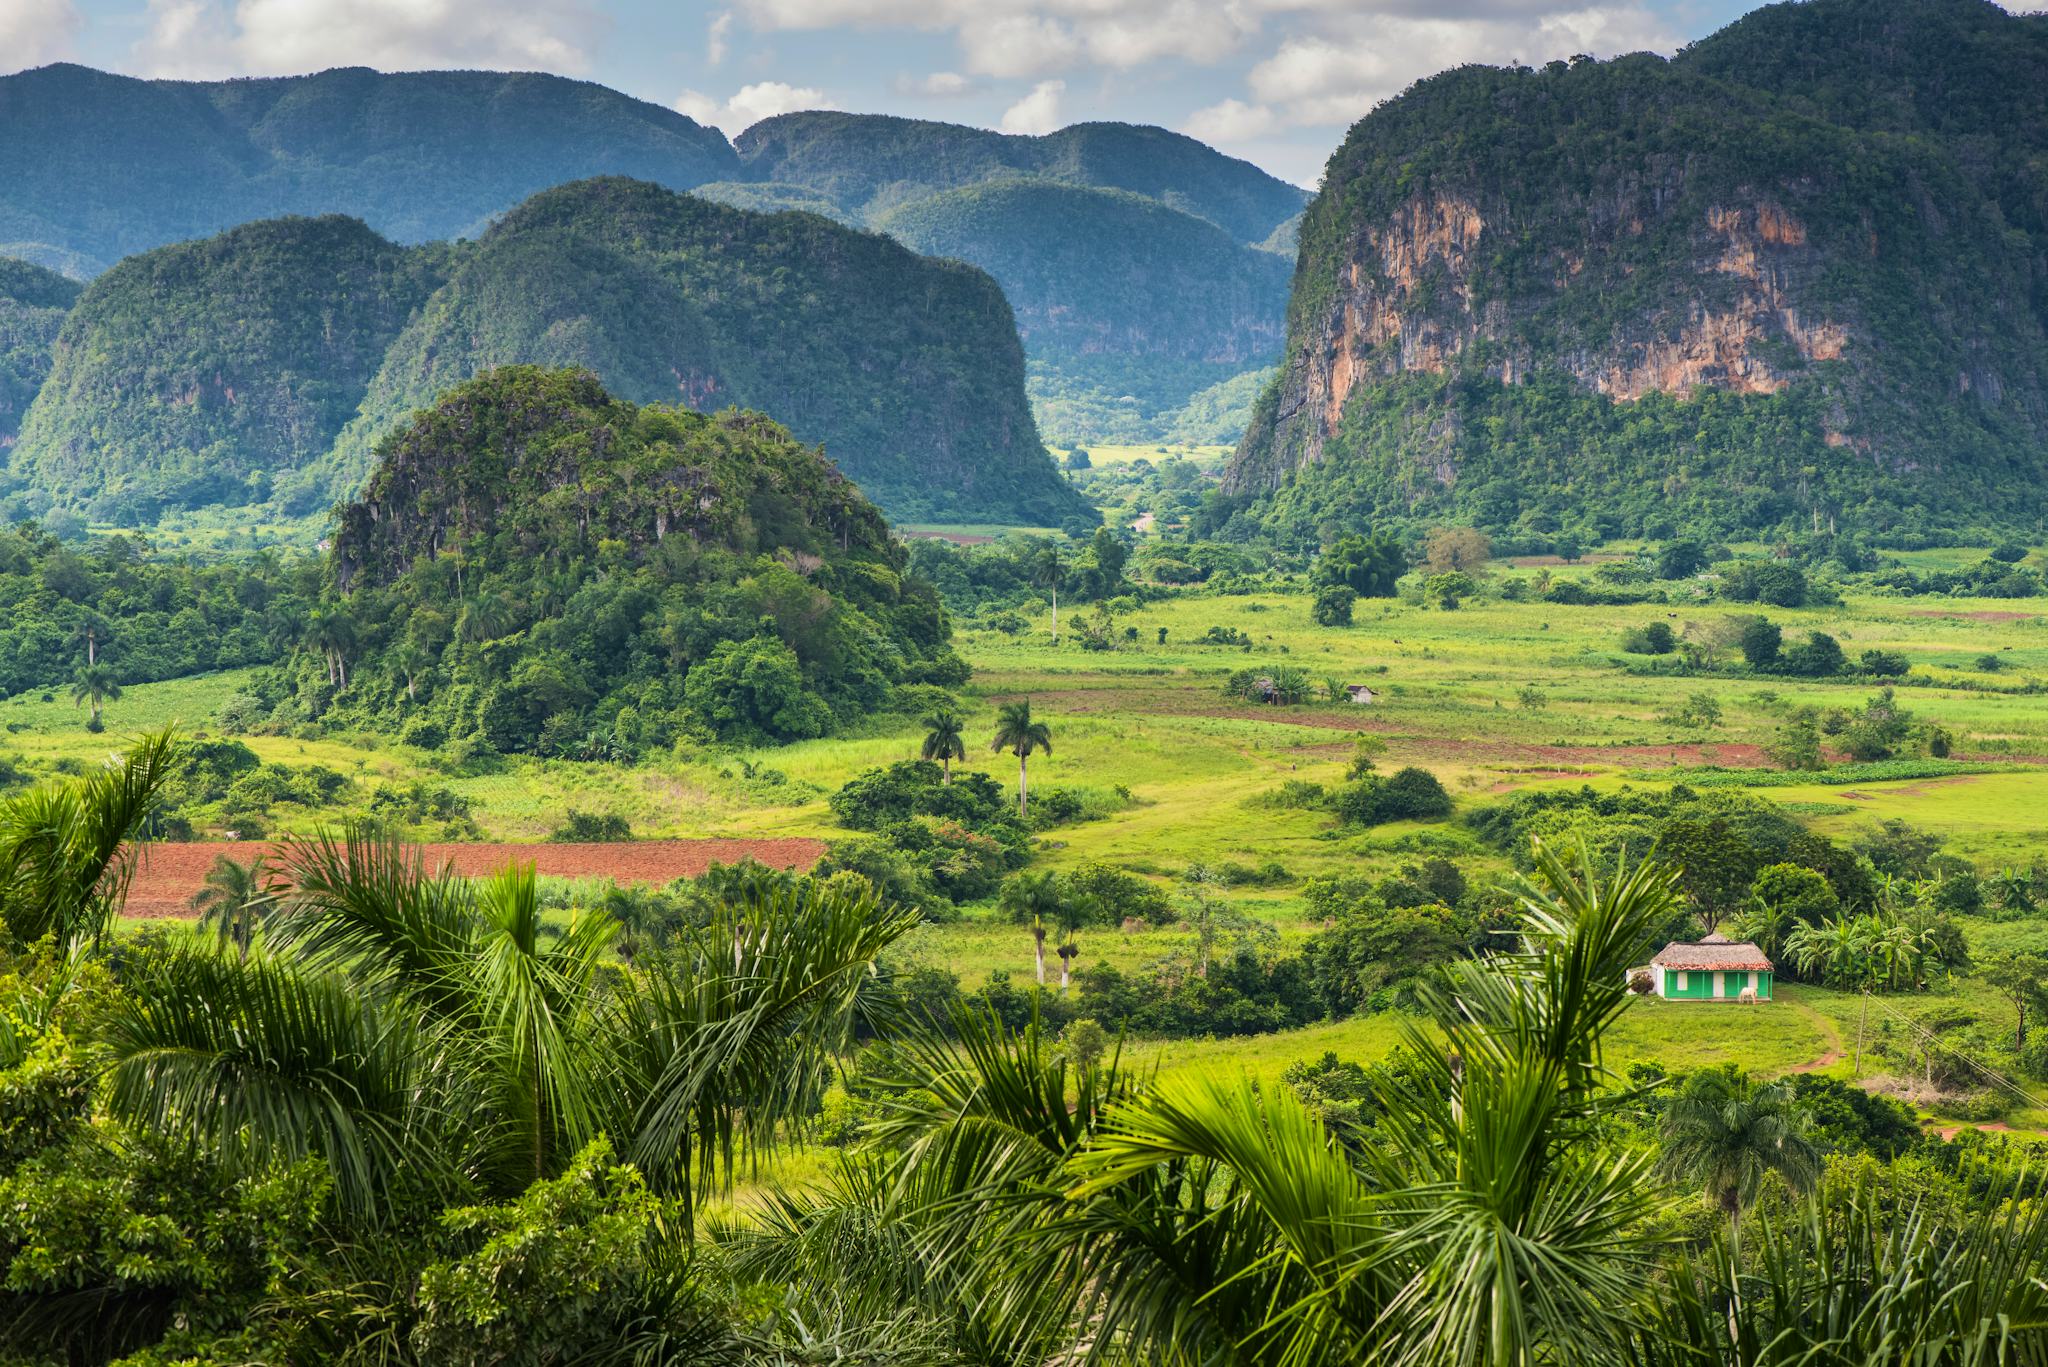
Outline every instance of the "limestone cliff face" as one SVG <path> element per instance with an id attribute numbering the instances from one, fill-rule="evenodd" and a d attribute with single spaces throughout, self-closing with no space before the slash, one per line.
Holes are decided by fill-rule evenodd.
<path id="1" fill-rule="evenodd" d="M 1524 478 L 1475 418 L 1500 392 L 1565 381 L 1582 424 L 1625 424 L 1627 408 L 1654 396 L 1770 401 L 1799 420 L 1776 418 L 1769 438 L 1638 441 L 1639 477 L 1710 476 L 1704 450 L 1769 442 L 1823 490 L 1903 480 L 1902 503 L 1927 502 L 1917 482 L 1974 466 L 1973 479 L 2035 483 L 2048 469 L 2048 233 L 2039 231 L 2048 187 L 2012 188 L 2041 164 L 1990 152 L 1991 127 L 1951 146 L 1939 129 L 1908 139 L 1811 115 L 1784 96 L 1697 74 L 1710 52 L 1669 62 L 1646 56 L 1528 70 L 1463 69 L 1425 82 L 1355 126 L 1304 217 L 1283 365 L 1229 469 L 1226 488 L 1242 501 L 1271 496 L 1329 461 L 1355 461 L 1370 443 L 1382 467 L 1334 475 L 1355 507 L 1381 484 L 1385 505 L 1442 501 L 1482 463 L 1489 481 Z M 2048 27 L 2011 24 L 2027 62 L 2048 82 Z M 2006 16 L 1978 16 L 1973 0 L 1928 0 L 2010 40 Z M 1824 0 L 1808 9 L 1893 17 L 1893 0 Z M 1551 484 L 1575 481 L 1567 453 L 1542 473 Z M 1592 400 L 1616 410 L 1613 418 L 1585 417 Z M 1772 482 L 1759 466 L 1740 480 Z"/>
<path id="2" fill-rule="evenodd" d="M 1702 386 L 1740 394 L 1771 395 L 1810 373 L 1811 363 L 1845 360 L 1854 344 L 1850 310 L 1819 297 L 1812 287 L 1828 264 L 1799 218 L 1766 192 L 1748 190 L 1693 211 L 1674 186 L 1638 183 L 1577 207 L 1584 231 L 1549 253 L 1548 273 L 1523 294 L 1505 294 L 1489 276 L 1499 237 L 1516 234 L 1521 217 L 1509 195 L 1433 190 L 1411 193 L 1382 221 L 1360 225 L 1336 271 L 1336 286 L 1318 317 L 1300 318 L 1266 442 L 1287 455 L 1273 463 L 1239 460 L 1234 476 L 1245 484 L 1270 483 L 1321 457 L 1355 393 L 1374 378 L 1410 372 L 1440 374 L 1472 357 L 1475 370 L 1514 385 L 1540 366 L 1562 369 L 1588 389 L 1616 401 L 1634 401 L 1654 392 L 1683 396 Z M 1625 248 L 1654 224 L 1688 248 L 1651 304 L 1599 334 L 1557 339 L 1563 345 L 1542 346 L 1535 326 L 1575 293 L 1624 289 L 1643 267 Z"/>

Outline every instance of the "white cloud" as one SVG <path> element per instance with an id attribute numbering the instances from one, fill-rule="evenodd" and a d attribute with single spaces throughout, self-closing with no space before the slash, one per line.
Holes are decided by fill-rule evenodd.
<path id="1" fill-rule="evenodd" d="M 827 98 L 822 90 L 814 87 L 799 87 L 780 81 L 765 81 L 744 86 L 723 102 L 699 91 L 686 90 L 672 102 L 676 110 L 702 124 L 719 127 L 729 135 L 736 135 L 753 124 L 776 115 L 804 110 L 835 109 L 839 106 Z"/>
<path id="2" fill-rule="evenodd" d="M 1292 126 L 1348 124 L 1420 78 L 1467 63 L 1540 62 L 1581 53 L 1608 56 L 1627 51 L 1674 48 L 1680 40 L 1642 6 L 1633 4 L 1541 13 L 1532 4 L 1518 17 L 1458 16 L 1417 17 L 1405 14 L 1359 13 L 1320 32 L 1290 37 L 1249 72 L 1246 85 L 1257 103 L 1273 110 L 1280 123 Z"/>
<path id="3" fill-rule="evenodd" d="M 1055 20 L 1033 15 L 989 15 L 961 25 L 958 37 L 969 72 L 1000 78 L 1034 77 L 1070 68 L 1080 56 L 1083 43 L 1069 27 Z"/>
<path id="4" fill-rule="evenodd" d="M 0 0 L 0 71 L 22 70 L 70 55 L 72 38 L 81 21 L 72 0 Z"/>
<path id="5" fill-rule="evenodd" d="M 591 68 L 586 43 L 602 21 L 585 0 L 499 0 L 485 17 L 464 0 L 235 0 L 231 7 L 219 0 L 150 0 L 148 35 L 136 46 L 136 62 L 147 75 L 189 75 L 212 71 L 277 74 L 318 70 L 341 65 L 367 65 L 390 71 L 450 68 L 534 69 L 579 74 Z"/>
<path id="6" fill-rule="evenodd" d="M 968 77 L 952 71 L 938 71 L 921 77 L 899 76 L 893 83 L 893 88 L 898 95 L 943 99 L 957 98 L 971 93 L 976 86 Z"/>
<path id="7" fill-rule="evenodd" d="M 731 30 L 734 22 L 734 15 L 729 11 L 723 11 L 716 15 L 708 24 L 706 42 L 706 62 L 713 67 L 722 64 L 729 52 Z"/>
<path id="8" fill-rule="evenodd" d="M 1065 81 L 1051 80 L 1038 83 L 1029 93 L 1005 111 L 1000 122 L 1000 131 L 1013 134 L 1045 134 L 1056 130 L 1060 125 L 1060 103 L 1065 90 Z"/>
<path id="9" fill-rule="evenodd" d="M 1196 111 L 1183 122 L 1182 131 L 1199 140 L 1216 144 L 1242 143 L 1269 135 L 1280 125 L 1272 108 L 1263 104 L 1248 104 L 1233 97 Z"/>

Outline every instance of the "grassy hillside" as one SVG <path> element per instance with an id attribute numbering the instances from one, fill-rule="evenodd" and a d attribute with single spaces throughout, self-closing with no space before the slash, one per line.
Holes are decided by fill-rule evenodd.
<path id="1" fill-rule="evenodd" d="M 0 124 L 10 131 L 0 151 L 0 238 L 14 253 L 89 272 L 164 243 L 208 235 L 250 220 L 293 214 L 349 213 L 394 240 L 409 243 L 476 233 L 494 216 L 548 185 L 599 174 L 633 175 L 678 189 L 730 177 L 736 163 L 723 135 L 670 110 L 585 82 L 532 73 L 450 72 L 384 74 L 358 68 L 285 78 L 215 82 L 145 81 L 59 64 L 0 78 Z"/>

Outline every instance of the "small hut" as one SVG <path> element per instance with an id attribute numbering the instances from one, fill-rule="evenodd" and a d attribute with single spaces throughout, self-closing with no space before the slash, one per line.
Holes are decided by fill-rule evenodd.
<path id="1" fill-rule="evenodd" d="M 1376 695 L 1369 685 L 1363 684 L 1348 684 L 1347 688 L 1350 702 L 1356 705 L 1372 705 L 1376 700 Z"/>
<path id="2" fill-rule="evenodd" d="M 1666 999 L 1691 1000 L 1739 1000 L 1766 1001 L 1771 999 L 1775 966 L 1753 942 L 1734 942 L 1715 932 L 1694 943 L 1671 942 L 1650 961 L 1654 993 Z"/>

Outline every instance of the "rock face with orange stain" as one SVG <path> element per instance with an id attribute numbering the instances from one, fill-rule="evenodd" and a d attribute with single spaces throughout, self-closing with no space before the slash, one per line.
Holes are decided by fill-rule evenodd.
<path id="1" fill-rule="evenodd" d="M 1626 213 L 1614 217 L 1615 242 L 1587 242 L 1559 252 L 1541 299 L 1504 298 L 1486 274 L 1502 248 L 1487 237 L 1511 232 L 1523 215 L 1505 194 L 1484 207 L 1477 195 L 1443 190 L 1419 191 L 1400 202 L 1386 219 L 1362 226 L 1338 272 L 1338 285 L 1309 344 L 1291 350 L 1274 437 L 1312 463 L 1339 426 L 1354 392 L 1374 378 L 1410 372 L 1443 373 L 1485 343 L 1479 368 L 1495 380 L 1514 384 L 1539 366 L 1560 367 L 1589 389 L 1621 402 L 1658 392 L 1682 396 L 1702 386 L 1750 395 L 1774 395 L 1818 362 L 1841 361 L 1852 348 L 1852 327 L 1822 301 L 1806 302 L 1805 287 L 1826 264 L 1797 215 L 1762 193 L 1708 206 L 1690 225 L 1687 288 L 1633 325 L 1546 355 L 1528 334 L 1529 315 L 1578 289 L 1606 289 L 1634 272 L 1626 263 L 1615 269 L 1618 244 L 1643 237 L 1667 186 L 1639 184 Z M 1668 235 L 1686 225 L 1666 222 L 1657 231 Z M 1588 271 L 1604 255 L 1606 270 Z"/>
<path id="2" fill-rule="evenodd" d="M 1966 130 L 1954 96 L 1976 77 L 1942 67 L 1955 44 L 1926 36 L 1927 14 L 1996 48 L 2023 80 L 2011 100 L 2048 86 L 2048 29 L 1953 0 L 1822 0 L 1763 12 L 1671 62 L 1646 55 L 1515 70 L 1463 68 L 1426 81 L 1362 119 L 1327 167 L 1322 191 L 1306 212 L 1283 373 L 1261 404 L 1228 472 L 1225 491 L 1251 505 L 1291 487 L 1304 472 L 1373 452 L 1374 471 L 1336 476 L 1355 507 L 1377 480 L 1380 508 L 1456 503 L 1448 491 L 1474 480 L 1526 484 L 1510 458 L 1477 470 L 1497 394 L 1539 381 L 1580 407 L 1729 396 L 1770 406 L 1774 451 L 1737 482 L 1768 490 L 1796 477 L 1799 497 L 1818 505 L 1836 468 L 1859 480 L 1940 480 L 1962 460 L 1982 460 L 1981 480 L 2048 477 L 2048 231 L 2042 231 L 2048 176 L 1949 138 L 2035 137 L 2020 114 Z M 1670 452 L 1643 448 L 1638 469 L 1607 468 L 1600 479 L 1688 485 L 1717 474 L 1672 436 Z M 1836 29 L 1855 52 L 1867 101 L 1837 94 L 1824 117 L 1809 100 L 1831 57 L 1820 31 Z M 1923 130 L 1885 100 L 1921 86 L 1948 92 Z M 1574 484 L 1569 454 L 1546 456 L 1549 488 Z M 1758 67 L 1757 52 L 1785 52 L 1784 69 Z M 1897 139 L 1902 120 L 1919 135 L 1911 147 Z"/>

